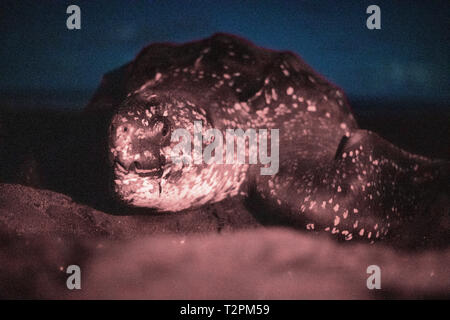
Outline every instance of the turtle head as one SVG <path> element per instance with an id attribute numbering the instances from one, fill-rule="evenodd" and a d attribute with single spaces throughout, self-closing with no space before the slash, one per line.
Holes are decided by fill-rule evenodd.
<path id="1" fill-rule="evenodd" d="M 196 164 L 192 161 L 174 161 L 173 152 L 174 148 L 180 144 L 180 137 L 173 134 L 178 129 L 182 129 L 192 134 L 194 130 L 194 121 L 201 121 L 204 130 L 211 127 L 203 109 L 184 99 L 165 94 L 138 93 L 127 97 L 113 115 L 109 127 L 108 139 L 109 147 L 109 159 L 113 173 L 113 192 L 116 198 L 130 206 L 154 208 L 161 211 L 175 211 L 191 206 L 191 200 L 205 195 L 199 190 L 195 189 L 194 177 L 205 168 L 205 164 Z"/>

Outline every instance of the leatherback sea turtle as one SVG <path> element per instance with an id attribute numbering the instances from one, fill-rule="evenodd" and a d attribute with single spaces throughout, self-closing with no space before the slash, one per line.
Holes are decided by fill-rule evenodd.
<path id="1" fill-rule="evenodd" d="M 343 91 L 331 84 L 291 52 L 264 49 L 236 36 L 224 34 L 216 34 L 209 38 L 184 44 L 157 43 L 148 46 L 129 64 L 105 76 L 100 87 L 87 107 L 91 111 L 111 111 L 109 131 L 109 156 L 112 175 L 112 193 L 129 206 L 154 208 L 159 211 L 176 211 L 200 206 L 236 196 L 250 197 L 248 202 L 261 204 L 258 208 L 287 219 L 294 226 L 317 232 L 328 232 L 343 240 L 362 239 L 372 241 L 388 237 L 393 230 L 427 211 L 434 202 L 436 194 L 448 187 L 448 163 L 429 159 L 403 151 L 372 132 L 359 129 Z M 260 174 L 261 164 L 237 163 L 175 163 L 171 158 L 171 152 L 178 142 L 171 136 L 176 129 L 184 128 L 193 133 L 195 121 L 202 121 L 203 147 L 214 141 L 204 137 L 206 129 L 214 128 L 225 134 L 226 128 L 257 129 L 279 129 L 279 167 L 275 174 L 268 175 Z M 247 156 L 255 151 L 249 150 Z"/>

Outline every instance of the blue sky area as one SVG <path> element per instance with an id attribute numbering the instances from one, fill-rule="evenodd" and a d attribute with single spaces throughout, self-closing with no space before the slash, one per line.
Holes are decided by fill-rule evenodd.
<path id="1" fill-rule="evenodd" d="M 35 1 L 1 1 L 0 8 L 0 41 L 2 48 L 0 52 L 0 92 L 36 90 L 79 91 L 91 93 L 99 83 L 102 74 L 131 60 L 143 46 L 156 41 L 182 42 L 206 37 L 218 31 L 238 34 L 251 40 L 259 45 L 275 49 L 286 49 L 296 52 L 315 69 L 345 90 L 350 97 L 420 99 L 446 103 L 450 97 L 449 73 L 450 69 L 450 1 L 335 1 L 182 1 Z M 82 29 L 77 31 L 66 30 L 66 7 L 75 3 L 81 7 Z M 366 7 L 371 4 L 378 4 L 381 10 L 382 29 L 371 31 L 366 28 Z"/>

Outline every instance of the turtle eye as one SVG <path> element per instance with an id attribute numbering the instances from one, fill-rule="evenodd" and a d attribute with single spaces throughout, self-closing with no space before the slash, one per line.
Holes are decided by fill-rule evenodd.
<path id="1" fill-rule="evenodd" d="M 166 137 L 170 132 L 170 123 L 167 117 L 158 117 L 155 121 L 153 125 L 153 129 L 155 134 L 157 133 L 161 135 L 162 137 Z"/>

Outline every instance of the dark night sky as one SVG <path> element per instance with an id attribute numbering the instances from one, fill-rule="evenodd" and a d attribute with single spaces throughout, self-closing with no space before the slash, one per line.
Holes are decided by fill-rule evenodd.
<path id="1" fill-rule="evenodd" d="M 311 66 L 344 89 L 350 97 L 415 99 L 432 100 L 445 105 L 450 97 L 450 36 L 450 1 L 357 1 L 182 1 L 35 1 L 1 1 L 0 16 L 1 40 L 0 61 L 1 66 L 0 87 L 1 93 L 50 91 L 65 92 L 81 92 L 77 97 L 62 94 L 62 101 L 74 99 L 82 105 L 97 86 L 103 74 L 131 60 L 143 46 L 155 41 L 169 41 L 182 42 L 208 36 L 217 31 L 234 33 L 248 38 L 259 45 L 276 49 L 288 49 L 300 54 Z M 70 3 L 81 6 L 82 29 L 78 31 L 66 30 L 66 8 Z M 367 15 L 365 11 L 369 4 L 378 4 L 381 8 L 382 30 L 368 30 L 365 25 Z"/>

